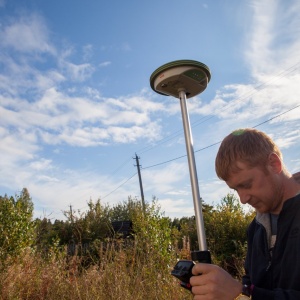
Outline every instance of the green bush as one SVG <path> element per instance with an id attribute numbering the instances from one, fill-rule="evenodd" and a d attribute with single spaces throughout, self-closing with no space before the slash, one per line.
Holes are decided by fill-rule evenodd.
<path id="1" fill-rule="evenodd" d="M 221 200 L 220 205 L 204 214 L 204 219 L 206 231 L 208 247 L 212 254 L 213 259 L 215 263 L 222 267 L 234 276 L 239 277 L 243 271 L 243 264 L 246 252 L 247 240 L 246 232 L 247 228 L 254 216 L 254 211 L 245 212 L 237 197 L 233 194 L 229 194 Z"/>
<path id="2" fill-rule="evenodd" d="M 33 204 L 30 195 L 25 187 L 20 194 L 13 197 L 8 197 L 6 194 L 4 197 L 0 196 L 0 261 L 3 263 L 8 256 L 16 256 L 25 248 L 31 246 L 34 240 L 34 223 L 32 222 L 33 212 Z"/>

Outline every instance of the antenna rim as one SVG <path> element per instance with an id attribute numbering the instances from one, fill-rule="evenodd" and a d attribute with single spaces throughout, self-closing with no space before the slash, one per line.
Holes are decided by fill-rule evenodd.
<path id="1" fill-rule="evenodd" d="M 200 61 L 191 60 L 183 59 L 185 60 L 180 60 L 172 61 L 163 65 L 158 68 L 151 74 L 150 79 L 150 85 L 152 89 L 153 90 L 159 94 L 166 96 L 170 96 L 168 95 L 158 91 L 154 88 L 154 84 L 155 80 L 159 74 L 173 68 L 184 66 L 189 66 L 196 67 L 202 69 L 205 73 L 207 77 L 207 83 L 209 83 L 211 78 L 211 73 L 209 67 L 203 63 L 199 62 Z"/>

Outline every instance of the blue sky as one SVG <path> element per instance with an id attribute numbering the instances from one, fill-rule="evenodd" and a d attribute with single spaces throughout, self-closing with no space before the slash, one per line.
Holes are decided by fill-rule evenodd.
<path id="1" fill-rule="evenodd" d="M 175 217 L 194 215 L 182 122 L 178 99 L 157 94 L 150 88 L 149 80 L 151 73 L 163 64 L 176 60 L 189 59 L 202 62 L 210 68 L 212 77 L 207 89 L 201 94 L 187 101 L 192 128 L 200 194 L 206 203 L 216 204 L 231 190 L 215 176 L 214 160 L 219 144 L 210 147 L 236 128 L 256 126 L 273 137 L 282 149 L 286 166 L 292 173 L 300 170 L 299 144 L 300 96 L 300 1 L 253 0 L 249 1 L 228 0 L 204 1 L 200 0 L 106 1 L 87 0 L 43 1 L 39 0 L 13 1 L 0 0 L 0 189 L 0 195 L 19 193 L 23 187 L 28 188 L 34 202 L 36 217 L 63 218 L 62 211 L 68 210 L 70 205 L 75 209 L 85 210 L 89 199 L 113 205 L 127 200 L 128 196 L 140 198 L 139 182 L 133 157 L 137 154 L 140 160 L 145 199 L 150 202 L 154 195 L 166 216 Z"/>

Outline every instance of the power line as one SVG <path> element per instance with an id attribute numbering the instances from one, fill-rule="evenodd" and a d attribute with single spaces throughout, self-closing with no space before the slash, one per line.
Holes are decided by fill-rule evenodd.
<path id="1" fill-rule="evenodd" d="M 111 176 L 118 172 L 118 171 L 131 161 L 132 160 L 126 159 L 128 160 L 124 161 L 124 163 L 123 163 L 113 171 L 110 175 Z"/>
<path id="2" fill-rule="evenodd" d="M 155 164 L 156 165 L 152 165 L 147 167 L 143 167 L 143 169 L 146 169 L 154 167 L 160 165 L 171 162 L 172 161 L 182 158 L 188 156 L 186 155 L 182 155 L 182 156 L 174 158 L 170 160 Z"/>
<path id="3" fill-rule="evenodd" d="M 111 192 L 107 194 L 103 197 L 100 199 L 103 199 L 107 197 L 117 190 L 121 187 L 136 175 L 138 173 L 135 173 L 120 185 L 112 191 Z"/>
<path id="4" fill-rule="evenodd" d="M 137 172 L 135 173 L 124 181 L 124 182 L 117 187 L 113 190 L 104 196 L 99 198 L 101 199 L 101 200 L 107 197 L 116 191 L 121 187 L 124 185 L 131 179 L 136 175 L 137 175 Z M 85 206 L 80 208 L 79 210 L 78 208 L 79 211 L 84 209 L 88 207 L 86 204 Z"/>
<path id="5" fill-rule="evenodd" d="M 252 127 L 253 128 L 255 128 L 272 120 L 289 112 L 299 107 L 300 107 L 300 105 L 298 105 L 288 110 L 273 117 Z M 188 156 L 186 154 L 181 156 L 180 156 L 166 161 L 149 166 L 142 168 L 145 169 L 146 169 L 158 166 L 159 165 L 165 164 L 175 160 L 177 160 L 181 158 Z M 216 142 L 198 150 L 194 151 L 195 153 L 198 152 L 202 151 L 216 145 L 221 143 L 221 141 L 217 142 Z"/>
<path id="6" fill-rule="evenodd" d="M 221 111 L 227 110 L 231 107 L 235 105 L 243 100 L 250 97 L 266 86 L 270 85 L 270 83 L 288 75 L 296 70 L 300 64 L 300 61 L 292 66 L 285 70 L 280 72 L 275 76 L 274 76 L 269 80 L 263 83 L 256 85 L 253 89 L 253 91 L 250 91 L 240 97 L 239 98 L 228 103 L 216 111 L 214 115 L 211 114 L 207 116 L 200 118 L 199 120 L 192 123 L 191 126 L 194 127 L 198 126 L 203 123 L 215 117 L 215 114 Z M 158 141 L 157 142 L 156 144 L 152 146 L 148 146 L 143 148 L 138 151 L 141 155 L 142 154 L 151 150 L 156 147 L 169 141 L 180 135 L 182 133 L 183 129 L 179 129 L 168 136 Z"/>
<path id="7" fill-rule="evenodd" d="M 300 107 L 300 104 L 296 106 L 295 107 L 288 110 L 280 114 L 276 115 L 276 116 L 269 119 L 263 122 L 258 124 L 255 126 L 252 127 L 255 128 L 272 120 L 282 115 L 295 109 L 299 107 Z"/>

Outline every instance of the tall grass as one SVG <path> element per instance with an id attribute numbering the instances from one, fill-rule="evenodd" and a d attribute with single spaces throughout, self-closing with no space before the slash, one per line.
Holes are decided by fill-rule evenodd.
<path id="1" fill-rule="evenodd" d="M 171 300 L 192 299 L 191 293 L 183 289 L 178 285 L 178 281 L 169 274 L 173 265 L 166 265 L 164 259 L 153 253 L 141 253 L 138 243 L 132 241 L 132 247 L 126 247 L 113 243 L 105 247 L 99 247 L 99 261 L 87 268 L 82 267 L 84 257 L 77 256 L 69 257 L 62 253 L 51 253 L 47 259 L 43 258 L 39 254 L 29 250 L 11 261 L 7 262 L 0 275 L 0 293 L 1 299 L 6 300 L 28 299 L 32 300 L 45 299 L 114 299 L 130 300 L 137 299 L 166 299 Z M 174 256 L 174 264 L 177 262 Z"/>

